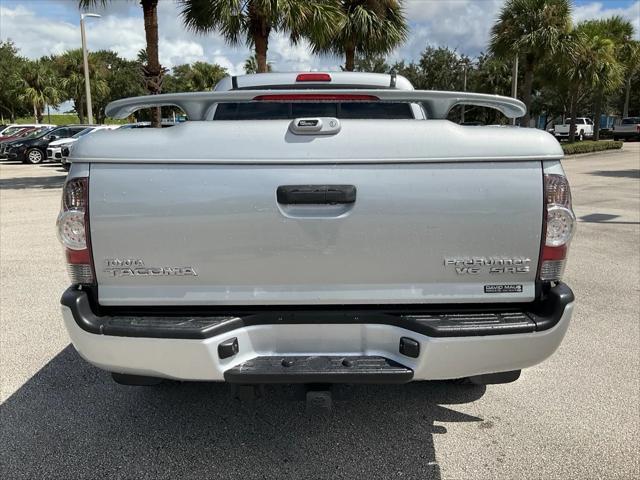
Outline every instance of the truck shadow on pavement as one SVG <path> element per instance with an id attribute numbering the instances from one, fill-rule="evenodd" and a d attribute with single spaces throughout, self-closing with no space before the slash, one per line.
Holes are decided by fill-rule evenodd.
<path id="1" fill-rule="evenodd" d="M 596 223 L 613 224 L 632 225 L 636 225 L 640 222 L 626 221 L 622 221 L 614 220 L 620 217 L 620 215 L 613 214 L 597 213 L 585 215 L 579 218 L 580 222 L 585 223 Z"/>
<path id="2" fill-rule="evenodd" d="M 617 178 L 623 178 L 640 179 L 640 169 L 629 169 L 625 170 L 601 170 L 589 172 L 590 175 Z"/>
<path id="3" fill-rule="evenodd" d="M 323 417 L 305 415 L 303 402 L 294 401 L 290 387 L 268 386 L 266 397 L 247 407 L 231 397 L 229 385 L 209 383 L 169 383 L 154 387 L 124 387 L 113 383 L 109 375 L 85 363 L 69 345 L 1 405 L 0 460 L 3 478 L 235 478 L 388 478 L 400 475 L 404 478 L 441 479 L 434 448 L 433 435 L 446 433 L 446 427 L 435 422 L 481 422 L 480 418 L 457 412 L 439 404 L 459 404 L 471 402 L 484 396 L 485 387 L 458 385 L 441 382 L 420 382 L 396 386 L 345 386 L 349 398 L 334 402 L 334 411 Z"/>
<path id="4" fill-rule="evenodd" d="M 0 189 L 3 190 L 38 189 L 61 189 L 67 176 L 49 176 L 47 177 L 19 177 L 0 179 Z"/>

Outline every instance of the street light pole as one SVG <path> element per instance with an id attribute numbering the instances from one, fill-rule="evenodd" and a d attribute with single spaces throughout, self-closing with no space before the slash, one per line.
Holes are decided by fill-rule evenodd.
<path id="1" fill-rule="evenodd" d="M 85 17 L 90 17 L 99 18 L 101 15 L 90 13 L 82 13 L 80 19 L 81 36 L 83 57 L 85 84 L 88 124 L 93 124 L 93 119 L 90 84 L 89 73 L 88 56 L 86 44 L 86 38 L 84 22 Z"/>

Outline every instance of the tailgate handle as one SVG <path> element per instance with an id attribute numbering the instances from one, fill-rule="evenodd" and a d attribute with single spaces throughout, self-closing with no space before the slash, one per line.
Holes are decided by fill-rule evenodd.
<path id="1" fill-rule="evenodd" d="M 356 202 L 356 187 L 352 185 L 286 185 L 277 187 L 277 201 L 281 204 L 323 204 L 327 205 L 336 204 L 351 204 Z"/>

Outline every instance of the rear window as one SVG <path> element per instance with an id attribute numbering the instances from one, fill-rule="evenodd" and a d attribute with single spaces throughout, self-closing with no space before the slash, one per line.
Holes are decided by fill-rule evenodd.
<path id="1" fill-rule="evenodd" d="M 5 130 L 4 131 L 2 135 L 5 136 L 11 136 L 17 133 L 18 133 L 26 127 L 10 127 Z"/>
<path id="2" fill-rule="evenodd" d="M 640 117 L 633 117 L 629 118 L 626 118 L 622 120 L 622 123 L 623 125 L 636 124 L 640 123 Z"/>
<path id="3" fill-rule="evenodd" d="M 265 102 L 254 102 L 250 103 L 223 103 L 218 105 L 213 120 L 263 120 L 292 119 L 302 117 L 333 117 L 345 119 L 414 119 L 410 104 L 406 103 L 376 103 L 354 102 L 332 103 L 325 102 L 311 103 L 287 103 Z"/>

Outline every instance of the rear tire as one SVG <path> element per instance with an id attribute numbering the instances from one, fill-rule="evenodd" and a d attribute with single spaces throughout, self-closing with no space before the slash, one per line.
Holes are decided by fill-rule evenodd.
<path id="1" fill-rule="evenodd" d="M 38 164 L 42 163 L 45 157 L 42 151 L 37 148 L 32 148 L 28 150 L 27 151 L 25 155 L 25 156 L 27 163 L 34 164 Z"/>

